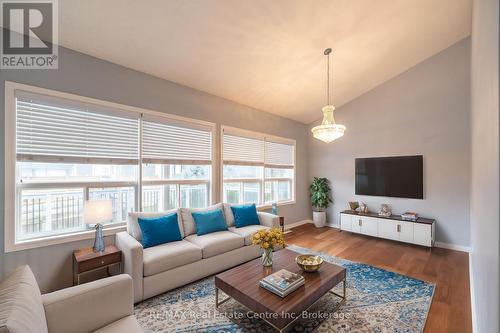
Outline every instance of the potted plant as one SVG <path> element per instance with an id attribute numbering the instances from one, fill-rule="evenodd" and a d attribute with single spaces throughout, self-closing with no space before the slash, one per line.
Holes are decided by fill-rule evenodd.
<path id="1" fill-rule="evenodd" d="M 314 177 L 313 181 L 310 186 L 310 191 L 311 201 L 313 208 L 313 222 L 316 227 L 324 227 L 326 224 L 326 209 L 328 208 L 329 204 L 333 202 L 330 195 L 331 187 L 330 189 L 328 178 Z"/>

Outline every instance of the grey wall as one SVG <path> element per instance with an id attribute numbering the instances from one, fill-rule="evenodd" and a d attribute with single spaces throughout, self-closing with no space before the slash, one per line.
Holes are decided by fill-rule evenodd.
<path id="1" fill-rule="evenodd" d="M 470 67 L 470 39 L 465 39 L 424 61 L 336 110 L 336 121 L 348 127 L 344 136 L 330 145 L 311 138 L 309 143 L 310 177 L 320 176 L 329 178 L 333 187 L 333 205 L 327 210 L 330 224 L 338 224 L 339 212 L 348 207 L 348 201 L 359 201 L 367 203 L 371 211 L 378 211 L 381 202 L 391 204 L 394 213 L 401 213 L 409 210 L 416 211 L 422 216 L 435 218 L 437 222 L 436 229 L 437 241 L 469 246 L 469 155 Z M 354 190 L 354 158 L 361 157 L 408 155 L 424 154 L 424 200 L 362 196 L 356 196 Z"/>
<path id="2" fill-rule="evenodd" d="M 475 316 L 476 332 L 499 332 L 499 227 L 499 120 L 499 0 L 475 0 L 473 4 L 472 37 L 472 84 L 471 97 L 472 101 L 471 120 L 471 245 L 471 256 L 472 288 L 474 296 L 473 307 Z"/>
<path id="3" fill-rule="evenodd" d="M 12 81 L 133 106 L 165 112 L 227 125 L 295 139 L 297 143 L 297 160 L 296 165 L 297 173 L 296 198 L 297 204 L 279 207 L 280 215 L 284 215 L 286 224 L 310 218 L 310 209 L 307 194 L 308 177 L 307 140 L 308 133 L 306 125 L 241 105 L 215 96 L 132 70 L 64 48 L 59 49 L 59 70 L 1 70 L 0 75 L 0 107 L 4 110 L 4 81 Z M 0 188 L 0 278 L 20 264 L 30 264 L 43 291 L 53 290 L 71 284 L 71 254 L 73 250 L 91 244 L 90 240 L 51 246 L 30 250 L 4 254 L 4 220 L 4 135 L 0 135 L 0 174 L 2 174 Z M 4 112 L 2 113 L 0 126 L 3 134 L 4 122 Z"/>

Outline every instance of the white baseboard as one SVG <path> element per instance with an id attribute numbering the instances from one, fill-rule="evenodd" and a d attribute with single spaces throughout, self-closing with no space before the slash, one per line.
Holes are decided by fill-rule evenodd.
<path id="1" fill-rule="evenodd" d="M 475 303 L 474 282 L 473 276 L 472 256 L 472 252 L 469 252 L 469 279 L 470 287 L 471 307 L 472 327 L 472 332 L 478 332 L 477 324 L 477 320 Z"/>
<path id="2" fill-rule="evenodd" d="M 298 226 L 310 223 L 314 223 L 313 222 L 312 220 L 303 220 L 290 224 L 285 224 L 285 230 L 288 230 Z"/>
<path id="3" fill-rule="evenodd" d="M 470 253 L 470 247 L 466 246 L 448 243 L 442 242 L 435 242 L 435 247 L 459 251 Z"/>

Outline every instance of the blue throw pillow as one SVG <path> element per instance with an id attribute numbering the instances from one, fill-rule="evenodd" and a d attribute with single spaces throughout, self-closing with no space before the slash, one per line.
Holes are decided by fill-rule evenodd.
<path id="1" fill-rule="evenodd" d="M 177 212 L 164 216 L 152 218 L 138 218 L 138 223 L 142 233 L 142 244 L 144 248 L 150 247 L 170 242 L 183 240 L 179 229 Z"/>
<path id="2" fill-rule="evenodd" d="M 225 219 L 223 213 L 221 209 L 209 211 L 192 212 L 192 215 L 195 222 L 197 235 L 199 236 L 214 232 L 220 231 L 224 231 L 228 230 Z"/>
<path id="3" fill-rule="evenodd" d="M 260 225 L 260 220 L 259 222 L 255 203 L 250 205 L 244 205 L 230 206 L 234 216 L 234 221 L 236 228 L 252 225 Z"/>

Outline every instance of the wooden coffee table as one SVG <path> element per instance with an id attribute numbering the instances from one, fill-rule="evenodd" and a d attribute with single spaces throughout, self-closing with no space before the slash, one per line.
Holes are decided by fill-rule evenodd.
<path id="1" fill-rule="evenodd" d="M 295 257 L 300 254 L 284 248 L 274 253 L 273 260 L 273 266 L 267 268 L 262 266 L 260 258 L 248 262 L 219 274 L 215 276 L 216 307 L 232 298 L 252 311 L 275 328 L 281 332 L 287 328 L 318 300 L 328 292 L 341 298 L 339 305 L 346 300 L 346 269 L 337 265 L 325 262 L 317 273 L 304 273 L 295 262 Z M 259 281 L 266 276 L 281 269 L 285 269 L 289 271 L 303 275 L 305 279 L 305 285 L 284 298 L 278 296 L 259 286 Z M 330 290 L 342 281 L 343 284 L 343 296 Z M 223 291 L 229 297 L 219 302 L 219 290 Z"/>

